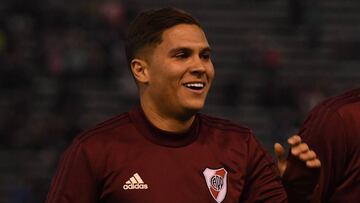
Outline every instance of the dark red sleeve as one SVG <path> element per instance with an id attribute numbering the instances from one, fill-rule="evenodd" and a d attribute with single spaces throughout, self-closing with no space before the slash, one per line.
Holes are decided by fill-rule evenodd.
<path id="1" fill-rule="evenodd" d="M 314 191 L 318 182 L 320 171 L 319 169 L 311 169 L 307 167 L 305 163 L 294 156 L 289 151 L 288 157 L 288 161 L 287 168 L 282 178 L 283 184 L 286 190 L 288 196 L 289 202 L 294 203 L 304 203 L 313 201 L 314 197 Z M 317 127 L 321 121 L 322 117 L 321 115 L 324 113 L 325 109 L 320 105 L 315 108 L 312 111 L 306 119 L 299 133 L 302 138 L 303 142 L 307 143 L 311 149 L 315 151 L 318 155 L 318 150 L 314 149 L 314 141 L 312 141 L 310 135 L 315 133 Z"/>
<path id="2" fill-rule="evenodd" d="M 287 202 L 287 196 L 285 191 L 282 185 L 280 176 L 272 158 L 261 146 L 254 136 L 250 136 L 248 143 L 248 164 L 246 177 L 245 190 L 240 202 L 257 202 L 280 203 Z"/>
<path id="3" fill-rule="evenodd" d="M 93 203 L 97 202 L 97 195 L 96 182 L 95 177 L 91 169 L 88 158 L 85 153 L 83 148 L 81 144 L 75 140 L 73 144 L 66 150 L 61 159 L 51 185 L 47 198 L 46 203 Z"/>
<path id="4" fill-rule="evenodd" d="M 317 112 L 309 121 L 305 123 L 300 132 L 303 141 L 308 144 L 310 148 L 316 152 L 322 164 L 321 170 L 308 169 L 305 164 L 290 154 L 288 160 L 288 167 L 283 176 L 284 185 L 288 194 L 290 202 L 316 202 L 320 201 L 322 195 L 326 193 L 326 191 L 334 191 L 336 181 L 336 177 L 341 177 L 341 168 L 344 164 L 346 147 L 346 141 L 343 121 L 336 111 L 326 110 Z"/>
<path id="5" fill-rule="evenodd" d="M 297 203 L 316 202 L 317 198 L 315 193 L 319 177 L 320 170 L 316 169 L 311 169 L 307 168 L 303 161 L 301 161 L 296 157 L 289 154 L 288 161 L 288 165 L 286 170 L 283 176 L 283 184 L 286 190 L 288 197 L 289 202 L 293 203 Z"/>

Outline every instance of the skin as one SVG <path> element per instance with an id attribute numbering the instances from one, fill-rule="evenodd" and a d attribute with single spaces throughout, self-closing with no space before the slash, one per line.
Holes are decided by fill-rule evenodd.
<path id="1" fill-rule="evenodd" d="M 171 132 L 184 132 L 189 128 L 194 120 L 196 112 L 203 108 L 207 94 L 210 88 L 214 75 L 214 68 L 210 56 L 210 47 L 206 37 L 202 29 L 196 25 L 183 24 L 179 24 L 164 31 L 162 35 L 162 42 L 154 47 L 141 52 L 131 63 L 132 71 L 139 87 L 140 97 L 140 102 L 143 110 L 148 119 L 157 127 L 163 130 Z M 194 82 L 204 84 L 203 88 L 199 90 L 189 89 L 185 84 Z"/>

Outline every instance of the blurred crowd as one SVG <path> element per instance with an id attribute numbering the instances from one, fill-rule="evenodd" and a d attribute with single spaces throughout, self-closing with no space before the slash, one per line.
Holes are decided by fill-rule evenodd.
<path id="1" fill-rule="evenodd" d="M 132 8 L 122 1 L 110 0 L 102 1 L 98 0 L 84 1 L 57 0 L 45 1 L 36 0 L 31 2 L 17 0 L 13 1 L 5 1 L 1 8 L 0 35 L 1 71 L 25 75 L 37 73 L 58 76 L 66 74 L 111 74 L 115 66 L 122 63 L 122 40 L 124 28 L 133 14 Z"/>
<path id="2" fill-rule="evenodd" d="M 86 77 L 93 77 L 101 80 L 111 80 L 116 75 L 122 75 L 122 70 L 118 67 L 126 67 L 123 45 L 124 28 L 134 13 L 136 8 L 134 4 L 127 5 L 125 1 L 109 0 L 86 0 L 73 1 L 69 0 L 31 1 L 14 0 L 1 3 L 0 11 L 0 84 L 3 97 L 1 102 L 4 106 L 1 118 L 1 128 L 5 135 L 3 141 L 0 146 L 4 147 L 43 146 L 38 140 L 17 139 L 18 136 L 24 135 L 24 131 L 31 134 L 56 134 L 65 130 L 76 131 L 76 127 L 70 124 L 77 119 L 67 114 L 76 115 L 81 108 L 76 108 L 76 105 L 80 106 L 81 102 L 76 97 L 76 93 L 67 85 L 67 81 L 80 79 Z M 57 126 L 49 126 L 39 127 L 39 125 L 47 125 L 36 118 L 28 119 L 32 114 L 32 100 L 38 86 L 36 79 L 43 76 L 55 81 L 55 92 L 56 97 L 51 108 L 53 113 L 59 117 L 55 118 Z M 33 132 L 41 129 L 47 131 L 58 131 L 45 133 Z M 26 127 L 27 120 L 32 120 L 31 126 Z M 49 140 L 55 141 L 50 136 Z M 60 117 L 66 117 L 60 121 Z"/>
<path id="3" fill-rule="evenodd" d="M 99 83 L 104 83 L 115 80 L 125 72 L 127 68 L 123 46 L 124 29 L 129 21 L 137 11 L 135 2 L 119 0 L 53 0 L 47 1 L 35 0 L 31 1 L 13 0 L 0 3 L 0 121 L 1 141 L 0 145 L 1 157 L 0 202 L 42 202 L 47 191 L 52 173 L 60 154 L 74 136 L 82 130 L 81 121 L 85 108 L 82 96 L 72 85 L 72 81 L 86 80 L 90 78 Z M 17 163 L 12 161 L 15 157 L 19 162 L 20 156 L 30 156 L 23 162 L 34 162 L 34 164 Z M 51 100 L 41 100 L 43 92 L 51 92 Z M 7 153 L 7 150 L 16 150 L 21 155 Z M 37 174 L 28 170 L 39 170 Z M 37 105 L 40 101 L 45 104 Z M 31 167 L 37 163 L 38 167 Z"/>
<path id="4" fill-rule="evenodd" d="M 113 101 L 114 105 L 119 105 L 114 111 L 121 110 L 121 102 L 129 103 L 136 94 L 135 90 L 130 88 L 128 81 L 132 79 L 128 71 L 123 42 L 124 30 L 129 22 L 137 13 L 139 9 L 138 1 L 124 0 L 34 0 L 30 1 L 18 0 L 0 2 L 0 151 L 1 155 L 0 168 L 0 203 L 5 202 L 42 202 L 46 194 L 50 179 L 60 154 L 76 134 L 80 132 L 96 119 L 90 116 L 83 93 L 94 86 L 105 86 L 105 89 L 110 89 L 120 81 L 123 92 L 128 92 L 120 101 Z M 246 69 L 260 70 L 262 77 L 253 102 L 261 108 L 263 114 L 269 114 L 271 126 L 267 129 L 271 142 L 285 139 L 288 133 L 298 127 L 310 109 L 332 93 L 327 92 L 325 87 L 329 81 L 316 81 L 307 85 L 299 81 L 284 81 L 280 71 L 284 68 L 284 61 L 288 60 L 281 46 L 261 32 L 249 31 L 241 45 L 243 51 L 236 60 L 241 61 L 241 66 L 245 67 L 240 77 L 228 78 L 216 96 L 222 100 L 216 105 L 239 108 L 243 99 L 243 84 L 242 77 L 246 77 Z M 322 20 L 317 9 L 321 9 L 317 3 L 309 0 L 288 0 L 288 25 L 287 35 L 298 35 L 304 33 L 308 55 L 315 55 L 323 40 L 324 30 L 321 26 Z M 348 40 L 354 38 L 352 30 L 338 27 L 339 33 L 336 42 L 332 44 L 332 50 L 327 57 L 331 60 L 359 60 L 357 51 L 360 46 L 360 40 Z M 19 166 L 19 160 L 28 164 Z M 81 84 L 81 89 L 76 88 L 77 82 Z M 4 193 L 8 199 L 2 200 Z M 13 155 L 7 151 L 16 151 Z M 257 1 L 263 3 L 272 1 Z"/>

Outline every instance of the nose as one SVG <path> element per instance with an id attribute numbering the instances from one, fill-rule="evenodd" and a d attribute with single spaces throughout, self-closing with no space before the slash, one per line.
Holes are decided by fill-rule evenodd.
<path id="1" fill-rule="evenodd" d="M 206 62 L 203 61 L 200 57 L 196 56 L 197 57 L 193 57 L 193 58 L 190 71 L 193 75 L 194 73 L 195 75 L 200 76 L 206 72 Z"/>

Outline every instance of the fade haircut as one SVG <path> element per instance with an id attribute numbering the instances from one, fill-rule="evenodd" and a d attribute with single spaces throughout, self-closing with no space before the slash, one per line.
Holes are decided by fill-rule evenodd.
<path id="1" fill-rule="evenodd" d="M 137 55 L 142 49 L 154 46 L 160 44 L 162 41 L 162 35 L 165 30 L 177 25 L 182 24 L 193 24 L 198 26 L 202 28 L 199 22 L 190 14 L 182 10 L 174 8 L 163 8 L 159 9 L 153 9 L 144 11 L 139 14 L 130 24 L 127 30 L 125 41 L 125 48 L 127 60 L 129 65 L 131 65 L 131 62 Z"/>

